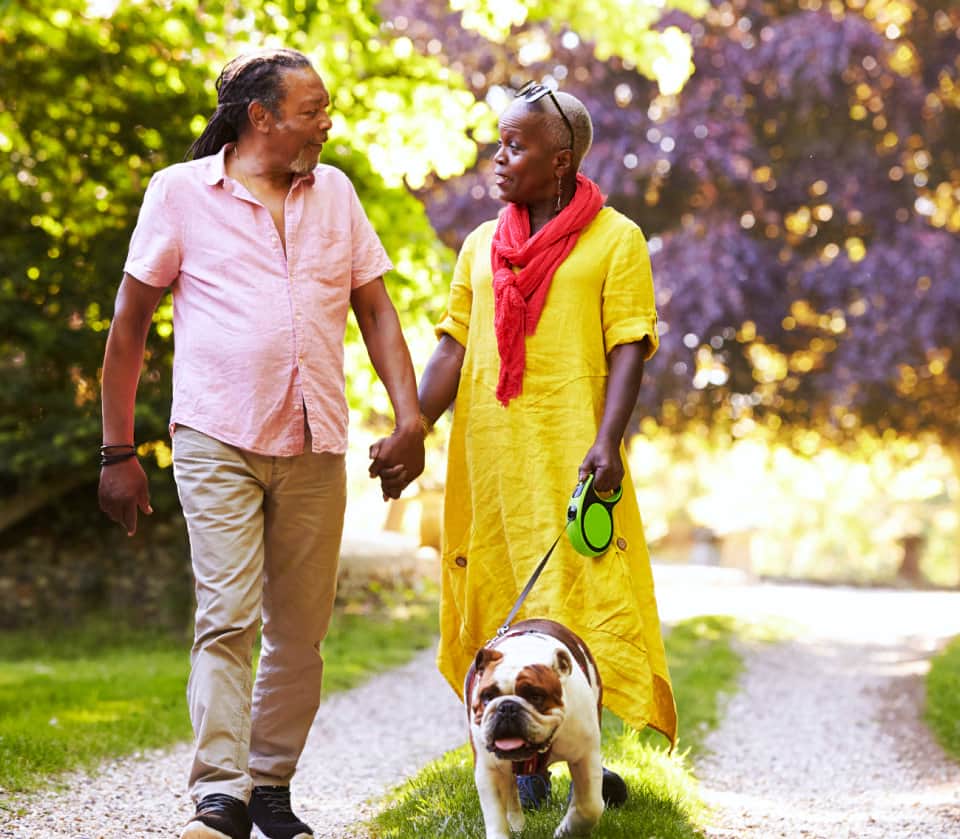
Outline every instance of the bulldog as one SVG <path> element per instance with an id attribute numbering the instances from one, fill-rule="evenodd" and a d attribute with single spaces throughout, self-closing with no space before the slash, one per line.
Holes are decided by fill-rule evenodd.
<path id="1" fill-rule="evenodd" d="M 583 641 L 563 625 L 547 620 L 529 620 L 518 623 L 479 651 L 467 676 L 464 690 L 475 768 L 474 775 L 485 825 L 486 839 L 509 839 L 509 830 L 521 831 L 524 823 L 513 764 L 533 762 L 540 767 L 566 760 L 574 788 L 564 817 L 553 836 L 560 837 L 589 835 L 603 813 L 600 714 L 603 689 L 595 662 Z"/>

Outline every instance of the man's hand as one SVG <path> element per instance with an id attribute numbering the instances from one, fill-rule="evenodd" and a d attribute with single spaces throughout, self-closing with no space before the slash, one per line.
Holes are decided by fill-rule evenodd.
<path id="1" fill-rule="evenodd" d="M 583 481 L 590 473 L 594 475 L 594 490 L 599 493 L 613 492 L 621 486 L 625 472 L 620 454 L 619 444 L 605 439 L 598 438 L 586 455 L 579 468 L 579 480 Z"/>
<path id="2" fill-rule="evenodd" d="M 137 527 L 138 510 L 147 515 L 152 514 L 153 510 L 150 504 L 148 482 L 144 471 L 136 457 L 101 468 L 98 496 L 100 508 L 113 520 L 125 527 L 128 536 L 134 535 Z"/>
<path id="3" fill-rule="evenodd" d="M 405 430 L 397 429 L 389 437 L 381 438 L 371 445 L 369 453 L 372 461 L 369 468 L 371 478 L 380 478 L 384 500 L 391 498 L 399 498 L 403 490 L 423 472 L 425 458 L 423 429 L 419 425 L 414 429 Z"/>

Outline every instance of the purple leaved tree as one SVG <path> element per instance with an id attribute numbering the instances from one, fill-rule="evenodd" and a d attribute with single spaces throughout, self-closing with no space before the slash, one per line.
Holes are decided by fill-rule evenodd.
<path id="1" fill-rule="evenodd" d="M 960 445 L 960 338 L 960 7 L 929 0 L 901 4 L 827 3 L 820 0 L 714 2 L 700 20 L 671 11 L 656 26 L 678 26 L 692 37 L 696 71 L 678 96 L 660 96 L 656 85 L 615 57 L 598 61 L 590 44 L 556 23 L 528 24 L 497 44 L 464 30 L 446 2 L 386 3 L 386 17 L 404 14 L 407 33 L 421 49 L 441 50 L 482 99 L 496 86 L 514 88 L 528 78 L 551 78 L 587 103 L 595 122 L 596 142 L 584 166 L 616 206 L 641 224 L 650 241 L 664 335 L 643 389 L 641 412 L 677 428 L 692 421 L 765 423 L 784 430 L 815 429 L 828 441 L 843 441 L 861 429 L 935 432 L 951 448 Z M 451 181 L 435 181 L 422 191 L 432 222 L 454 247 L 473 226 L 500 209 L 489 190 L 489 149 L 472 172 Z M 517 61 L 532 40 L 549 46 L 532 61 Z"/>

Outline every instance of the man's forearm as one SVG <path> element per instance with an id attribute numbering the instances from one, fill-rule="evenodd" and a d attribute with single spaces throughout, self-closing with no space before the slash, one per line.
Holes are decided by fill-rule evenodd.
<path id="1" fill-rule="evenodd" d="M 389 311 L 379 311 L 369 324 L 361 324 L 361 330 L 368 353 L 376 373 L 383 383 L 394 411 L 397 428 L 420 426 L 419 407 L 417 397 L 415 373 L 409 351 L 403 336 L 398 316 L 391 306 Z"/>
<path id="2" fill-rule="evenodd" d="M 145 346 L 146 333 L 140 336 L 126 324 L 115 324 L 110 329 L 104 361 L 102 384 L 103 440 L 104 445 L 117 444 L 134 443 L 134 405 Z"/>
<path id="3" fill-rule="evenodd" d="M 146 342 L 154 310 L 164 290 L 147 286 L 126 274 L 117 295 L 115 310 L 107 340 L 102 375 L 103 444 L 130 444 L 134 442 L 134 409 L 136 393 L 143 361 Z"/>

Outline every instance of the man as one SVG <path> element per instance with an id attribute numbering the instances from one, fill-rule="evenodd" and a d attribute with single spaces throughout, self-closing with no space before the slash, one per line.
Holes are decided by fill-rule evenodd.
<path id="1" fill-rule="evenodd" d="M 353 309 L 371 359 L 396 411 L 396 431 L 374 445 L 371 475 L 388 466 L 414 478 L 423 469 L 423 432 L 410 356 L 381 276 L 392 267 L 345 174 L 317 162 L 330 127 L 328 91 L 306 57 L 292 50 L 270 50 L 232 60 L 218 78 L 218 108 L 191 150 L 191 160 L 157 172 L 148 188 L 126 262 L 104 358 L 100 505 L 133 535 L 139 511 L 151 513 L 146 477 L 134 454 L 134 401 L 146 339 L 155 306 L 172 287 L 176 344 L 171 428 L 176 482 L 188 528 L 197 596 L 196 626 L 187 694 L 196 743 L 189 784 L 197 809 L 181 839 L 247 839 L 253 827 L 266 839 L 310 837 L 313 831 L 291 811 L 289 785 L 319 702 L 322 665 L 320 649 L 332 612 L 345 499 L 346 406 L 343 373 L 343 342 L 348 305 Z M 262 649 L 256 681 L 251 687 L 251 654 L 262 621 Z"/>

